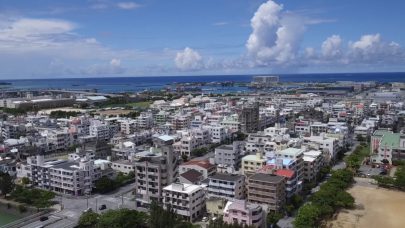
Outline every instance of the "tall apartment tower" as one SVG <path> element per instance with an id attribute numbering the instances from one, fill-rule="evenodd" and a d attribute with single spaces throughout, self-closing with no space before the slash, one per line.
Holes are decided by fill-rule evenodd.
<path id="1" fill-rule="evenodd" d="M 135 157 L 135 178 L 136 206 L 138 210 L 147 210 L 153 200 L 161 204 L 162 200 L 162 192 L 164 187 L 174 182 L 178 175 L 178 162 L 173 150 L 173 145 L 174 139 L 171 137 L 166 135 L 154 138 L 154 142 L 155 146 L 148 151 L 137 153 Z"/>
<path id="2" fill-rule="evenodd" d="M 239 119 L 241 126 L 241 131 L 244 133 L 256 133 L 259 129 L 259 105 L 257 102 L 252 104 L 247 104 L 243 106 L 241 111 L 240 114 Z"/>

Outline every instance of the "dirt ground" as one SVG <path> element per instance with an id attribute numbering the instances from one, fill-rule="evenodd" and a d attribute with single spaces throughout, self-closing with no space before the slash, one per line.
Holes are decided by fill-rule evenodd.
<path id="1" fill-rule="evenodd" d="M 357 184 L 347 191 L 355 198 L 356 205 L 356 209 L 352 210 L 343 210 L 338 214 L 336 219 L 328 223 L 327 227 L 352 228 L 352 227 L 369 228 L 379 227 L 390 228 L 401 228 L 405 227 L 405 192 L 398 191 L 379 188 L 373 185 L 362 183 L 364 184 Z"/>

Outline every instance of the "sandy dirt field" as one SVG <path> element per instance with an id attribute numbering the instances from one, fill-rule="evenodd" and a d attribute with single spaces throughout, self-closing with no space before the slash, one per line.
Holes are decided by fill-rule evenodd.
<path id="1" fill-rule="evenodd" d="M 356 209 L 352 210 L 343 210 L 338 214 L 336 219 L 328 223 L 327 227 L 350 228 L 354 227 L 367 228 L 381 227 L 382 228 L 401 228 L 405 227 L 405 192 L 396 191 L 377 187 L 373 185 L 362 183 L 364 184 L 357 184 L 347 191 L 355 198 L 356 204 Z"/>

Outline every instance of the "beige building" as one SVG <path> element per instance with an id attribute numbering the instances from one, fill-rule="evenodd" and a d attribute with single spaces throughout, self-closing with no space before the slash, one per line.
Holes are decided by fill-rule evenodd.
<path id="1" fill-rule="evenodd" d="M 285 187 L 286 182 L 285 178 L 280 176 L 269 174 L 260 173 L 256 173 L 248 177 L 248 182 L 247 186 L 248 190 L 248 201 L 251 203 L 255 203 L 263 205 L 267 205 L 267 209 L 270 211 L 278 211 L 284 206 L 286 198 Z"/>
<path id="2" fill-rule="evenodd" d="M 266 165 L 266 161 L 265 159 L 259 151 L 258 153 L 257 153 L 253 155 L 247 155 L 242 158 L 242 174 L 246 175 L 254 173 L 265 165 Z"/>

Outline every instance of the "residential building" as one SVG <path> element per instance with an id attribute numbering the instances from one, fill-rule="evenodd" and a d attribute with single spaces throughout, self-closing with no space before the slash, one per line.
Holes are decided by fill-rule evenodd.
<path id="1" fill-rule="evenodd" d="M 247 186 L 248 190 L 247 191 L 248 195 L 247 196 L 249 202 L 264 205 L 266 205 L 269 211 L 280 211 L 284 205 L 286 200 L 285 178 L 277 175 L 258 173 L 256 173 L 248 177 Z"/>
<path id="2" fill-rule="evenodd" d="M 243 151 L 245 143 L 242 141 L 234 141 L 233 144 L 229 145 L 222 145 L 216 148 L 215 149 L 215 164 L 225 167 L 232 167 L 235 169 L 239 169 L 240 165 L 241 167 L 241 163 L 242 157 L 244 152 Z"/>
<path id="3" fill-rule="evenodd" d="M 245 199 L 245 176 L 233 174 L 227 174 L 217 173 L 210 177 L 209 176 L 208 191 L 208 197 L 217 197 L 227 199 L 229 200 L 234 199 Z"/>
<path id="4" fill-rule="evenodd" d="M 254 173 L 265 165 L 266 165 L 266 160 L 259 151 L 258 153 L 251 155 L 247 155 L 242 158 L 242 174 L 247 175 L 252 174 Z"/>
<path id="5" fill-rule="evenodd" d="M 405 134 L 397 133 L 393 133 L 392 131 L 382 130 L 378 130 L 374 132 L 371 138 L 371 161 L 374 163 L 384 163 L 384 159 L 391 165 L 393 160 L 405 160 Z"/>
<path id="6" fill-rule="evenodd" d="M 153 147 L 148 151 L 136 153 L 134 158 L 135 166 L 135 178 L 136 206 L 138 210 L 146 210 L 154 199 L 157 202 L 162 202 L 162 188 L 174 182 L 178 175 L 177 165 L 178 163 L 177 159 L 173 151 L 173 146 L 174 138 L 169 136 L 165 135 L 154 138 L 155 147 Z"/>
<path id="7" fill-rule="evenodd" d="M 263 210 L 261 206 L 257 204 L 249 203 L 245 200 L 231 200 L 233 201 L 228 201 L 224 209 L 223 216 L 223 221 L 228 224 L 237 224 L 256 227 L 260 227 L 263 225 L 265 216 Z"/>
<path id="8" fill-rule="evenodd" d="M 94 186 L 96 180 L 100 178 L 102 174 L 100 167 L 95 166 L 94 162 L 87 158 L 81 158 L 78 162 L 66 160 L 59 160 L 45 161 L 43 155 L 37 155 L 39 156 L 27 158 L 27 167 L 24 167 L 28 169 L 28 177 L 33 185 L 42 189 L 53 191 L 59 193 L 78 196 L 79 195 L 89 194 Z"/>
<path id="9" fill-rule="evenodd" d="M 315 181 L 317 180 L 317 176 L 321 168 L 323 167 L 324 163 L 324 159 L 323 155 L 321 151 L 317 151 L 311 150 L 313 151 L 304 152 L 304 158 L 303 156 L 304 164 L 304 180 L 310 182 Z"/>
<path id="10" fill-rule="evenodd" d="M 216 166 L 215 165 L 210 163 L 209 160 L 191 160 L 186 162 L 185 162 L 180 165 L 179 166 L 179 174 L 181 174 L 193 169 L 201 173 L 203 177 L 203 179 L 205 179 L 214 174 L 216 170 Z"/>
<path id="11" fill-rule="evenodd" d="M 239 116 L 239 120 L 241 127 L 241 131 L 244 133 L 254 133 L 258 131 L 259 129 L 259 107 L 258 103 L 253 103 L 255 104 L 248 104 L 242 107 L 242 109 Z"/>
<path id="12" fill-rule="evenodd" d="M 194 222 L 198 218 L 202 216 L 205 205 L 205 195 L 204 191 L 202 187 L 198 185 L 177 183 L 173 183 L 163 188 L 163 205 L 165 209 L 169 208 L 173 209 L 175 213 L 182 217 L 185 221 Z"/>

